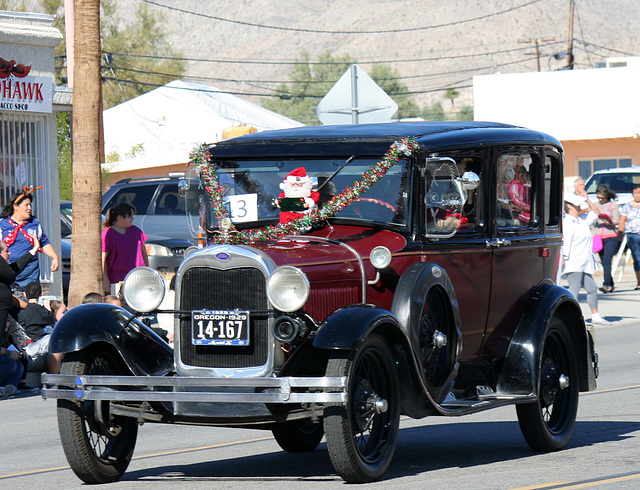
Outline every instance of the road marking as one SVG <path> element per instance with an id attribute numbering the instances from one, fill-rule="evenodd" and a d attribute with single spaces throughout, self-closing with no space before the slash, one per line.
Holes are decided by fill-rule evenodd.
<path id="1" fill-rule="evenodd" d="M 608 393 L 612 392 L 621 391 L 640 388 L 640 385 L 631 385 L 633 386 L 628 386 L 624 387 L 607 389 L 606 390 L 602 390 L 587 392 L 583 392 L 580 394 L 581 396 L 597 394 Z"/>
<path id="2" fill-rule="evenodd" d="M 575 482 L 560 482 L 524 487 L 519 487 L 511 490 L 554 490 L 558 489 L 567 490 L 587 488 L 607 484 L 640 479 L 640 473 L 629 473 L 618 476 L 604 477 L 599 479 L 587 480 Z"/>
<path id="3" fill-rule="evenodd" d="M 266 437 L 232 442 L 186 449 L 169 451 L 159 453 L 155 453 L 138 456 L 134 456 L 131 460 L 139 460 L 156 457 L 186 453 L 219 448 L 264 441 L 273 439 L 273 435 Z M 37 474 L 57 471 L 70 469 L 70 466 L 62 466 L 64 467 L 59 467 L 36 470 L 10 474 L 0 475 L 0 480 L 8 478 L 33 475 Z"/>

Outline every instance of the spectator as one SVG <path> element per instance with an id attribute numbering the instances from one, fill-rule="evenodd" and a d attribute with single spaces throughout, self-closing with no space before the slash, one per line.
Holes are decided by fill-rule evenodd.
<path id="1" fill-rule="evenodd" d="M 100 293 L 94 292 L 92 292 L 87 294 L 83 297 L 82 304 L 86 304 L 99 303 L 103 302 L 103 297 Z"/>
<path id="2" fill-rule="evenodd" d="M 67 309 L 65 303 L 61 301 L 57 300 L 52 300 L 50 303 L 50 308 L 52 312 L 53 312 L 55 317 L 56 323 L 60 320 L 66 311 Z"/>
<path id="3" fill-rule="evenodd" d="M 128 272 L 136 267 L 149 264 L 145 244 L 147 237 L 142 230 L 132 224 L 136 211 L 135 207 L 127 203 L 120 203 L 108 210 L 103 226 L 102 241 L 103 287 L 107 294 L 111 294 L 111 286 L 123 281 Z"/>
<path id="4" fill-rule="evenodd" d="M 575 179 L 574 184 L 574 194 L 581 196 L 586 197 L 586 191 L 585 184 L 584 180 L 580 177 L 579 177 Z"/>
<path id="5" fill-rule="evenodd" d="M 563 238 L 562 253 L 563 259 L 562 278 L 569 282 L 569 290 L 577 300 L 581 287 L 587 291 L 587 301 L 592 313 L 591 323 L 608 323 L 599 315 L 597 300 L 597 286 L 592 276 L 597 267 L 597 260 L 593 252 L 592 237 L 588 221 L 590 216 L 597 217 L 591 212 L 586 221 L 579 218 L 581 208 L 587 199 L 574 193 L 565 193 L 565 207 L 566 213 L 563 220 Z"/>
<path id="6" fill-rule="evenodd" d="M 37 219 L 32 216 L 33 189 L 26 189 L 22 192 L 16 193 L 3 208 L 0 214 L 0 230 L 3 240 L 9 247 L 9 252 L 17 259 L 23 256 L 33 248 L 36 239 L 40 242 L 41 251 L 52 259 L 51 270 L 56 271 L 59 266 L 59 258 Z M 15 281 L 19 286 L 23 287 L 30 282 L 39 282 L 40 274 L 38 258 L 34 256 L 32 259 L 16 277 Z"/>
<path id="7" fill-rule="evenodd" d="M 0 347 L 0 398 L 5 398 L 14 395 L 17 391 L 17 387 L 24 371 L 24 367 L 20 360 L 21 353 L 4 347 Z"/>
<path id="8" fill-rule="evenodd" d="M 14 282 L 17 274 L 25 267 L 29 264 L 32 259 L 36 256 L 40 245 L 37 237 L 34 237 L 34 244 L 31 249 L 16 261 L 10 263 L 10 253 L 8 245 L 4 241 L 0 241 L 0 339 L 3 339 L 8 318 L 9 312 L 19 300 L 12 295 L 11 286 Z"/>
<path id="9" fill-rule="evenodd" d="M 614 201 L 616 194 L 605 184 L 599 184 L 596 189 L 597 203 L 593 203 L 595 207 L 595 211 L 598 216 L 592 229 L 594 240 L 598 237 L 602 242 L 602 249 L 598 251 L 604 272 L 604 279 L 602 287 L 599 289 L 604 293 L 609 293 L 614 291 L 614 284 L 612 274 L 612 260 L 617 251 L 619 244 L 617 231 L 620 218 L 618 205 Z"/>
<path id="10" fill-rule="evenodd" d="M 62 357 L 62 353 L 57 353 L 53 354 L 49 352 L 49 346 L 50 334 L 56 321 L 56 317 L 50 309 L 50 300 L 44 300 L 44 306 L 38 304 L 38 300 L 42 292 L 40 284 L 35 282 L 31 282 L 25 288 L 25 292 L 28 302 L 27 307 L 19 312 L 18 319 L 26 333 L 34 342 L 27 345 L 25 349 L 27 353 L 36 365 L 41 366 L 40 360 L 44 358 L 46 361 L 46 367 L 48 372 L 53 374 L 58 373 Z"/>
<path id="11" fill-rule="evenodd" d="M 623 206 L 620 212 L 620 221 L 618 227 L 620 234 L 618 239 L 622 239 L 622 232 L 626 233 L 627 239 L 627 246 L 632 255 L 634 263 L 634 269 L 637 279 L 637 285 L 635 290 L 640 290 L 640 184 L 635 184 L 632 189 L 633 200 Z"/>
<path id="12" fill-rule="evenodd" d="M 104 298 L 104 303 L 110 304 L 118 306 L 122 306 L 122 302 L 117 296 L 113 295 L 106 295 Z"/>

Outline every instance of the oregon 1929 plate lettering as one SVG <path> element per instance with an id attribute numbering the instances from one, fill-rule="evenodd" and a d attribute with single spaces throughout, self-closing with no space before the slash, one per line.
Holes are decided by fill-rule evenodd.
<path id="1" fill-rule="evenodd" d="M 192 312 L 192 344 L 197 345 L 238 346 L 249 346 L 249 312 L 245 311 L 215 310 L 198 310 Z"/>

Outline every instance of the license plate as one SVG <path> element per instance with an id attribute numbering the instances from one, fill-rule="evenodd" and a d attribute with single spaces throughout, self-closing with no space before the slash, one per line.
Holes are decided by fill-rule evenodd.
<path id="1" fill-rule="evenodd" d="M 192 345 L 199 345 L 232 346 L 249 346 L 249 312 L 245 311 L 213 310 L 199 310 L 192 312 Z"/>

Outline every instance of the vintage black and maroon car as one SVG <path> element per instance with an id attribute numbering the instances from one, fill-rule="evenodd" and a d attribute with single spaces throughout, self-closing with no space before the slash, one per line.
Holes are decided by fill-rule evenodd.
<path id="1" fill-rule="evenodd" d="M 575 423 L 579 392 L 595 389 L 597 366 L 592 340 L 575 299 L 555 282 L 561 242 L 563 159 L 561 143 L 546 134 L 502 124 L 473 122 L 403 123 L 309 127 L 252 134 L 194 150 L 192 168 L 200 178 L 181 182 L 195 230 L 206 231 L 209 245 L 187 256 L 178 270 L 175 291 L 175 346 L 173 350 L 128 311 L 106 304 L 73 307 L 53 330 L 50 350 L 65 353 L 60 375 L 45 375 L 43 397 L 58 398 L 58 417 L 63 448 L 73 470 L 85 482 L 102 483 L 119 479 L 131 460 L 140 422 L 183 423 L 268 429 L 285 451 L 314 451 L 323 437 L 336 472 L 349 483 L 379 480 L 392 461 L 400 417 L 457 416 L 514 404 L 525 440 L 536 451 L 556 451 L 566 446 Z M 293 170 L 303 167 L 319 202 L 291 222 L 279 224 L 280 184 Z M 147 313 L 156 310 L 165 291 L 161 278 L 149 268 L 134 269 L 123 285 L 126 302 L 136 311 Z"/>

